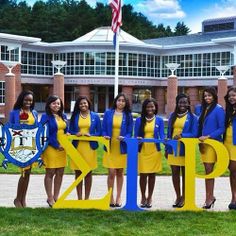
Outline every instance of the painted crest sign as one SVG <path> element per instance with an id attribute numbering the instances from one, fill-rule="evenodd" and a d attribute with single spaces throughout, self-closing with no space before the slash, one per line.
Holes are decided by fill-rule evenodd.
<path id="1" fill-rule="evenodd" d="M 8 123 L 1 126 L 0 133 L 0 142 L 1 140 L 0 150 L 5 157 L 5 159 L 2 164 L 3 167 L 6 168 L 8 162 L 18 166 L 24 168 L 30 165 L 35 162 L 43 163 L 40 157 L 42 153 L 48 145 L 48 129 L 47 124 L 27 125 L 24 124 L 18 125 Z"/>

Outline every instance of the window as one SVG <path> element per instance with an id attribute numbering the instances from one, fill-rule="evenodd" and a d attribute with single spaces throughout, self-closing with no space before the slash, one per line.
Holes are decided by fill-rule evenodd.
<path id="1" fill-rule="evenodd" d="M 0 104 L 5 104 L 5 82 L 4 81 L 0 81 Z"/>

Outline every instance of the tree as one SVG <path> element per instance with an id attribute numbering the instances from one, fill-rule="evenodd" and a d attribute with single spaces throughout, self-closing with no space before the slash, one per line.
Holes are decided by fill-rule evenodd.
<path id="1" fill-rule="evenodd" d="M 184 23 L 185 22 L 178 22 L 174 30 L 174 34 L 175 36 L 186 35 L 191 31 Z"/>

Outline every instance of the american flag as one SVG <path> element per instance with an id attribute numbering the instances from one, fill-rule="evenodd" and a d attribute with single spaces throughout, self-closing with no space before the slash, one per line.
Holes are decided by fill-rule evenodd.
<path id="1" fill-rule="evenodd" d="M 121 0 L 110 0 L 109 3 L 109 4 L 112 9 L 112 21 L 111 28 L 114 33 L 116 33 L 118 29 L 122 24 L 122 19 L 121 4 Z"/>

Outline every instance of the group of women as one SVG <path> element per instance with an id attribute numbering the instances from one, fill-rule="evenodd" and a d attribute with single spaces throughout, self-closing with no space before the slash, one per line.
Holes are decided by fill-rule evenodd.
<path id="1" fill-rule="evenodd" d="M 63 105 L 61 99 L 57 96 L 50 96 L 46 103 L 45 112 L 42 116 L 40 122 L 48 122 L 49 132 L 49 144 L 42 156 L 46 171 L 44 182 L 47 198 L 47 202 L 50 207 L 57 201 L 59 194 L 65 167 L 67 163 L 66 152 L 57 140 L 57 135 L 61 133 L 82 136 L 102 136 L 110 141 L 110 150 L 109 154 L 104 147 L 103 165 L 108 169 L 107 187 L 113 189 L 110 201 L 110 207 L 122 207 L 121 195 L 123 183 L 124 170 L 126 166 L 127 148 L 123 138 L 132 137 L 134 127 L 134 136 L 138 139 L 148 138 L 161 139 L 165 138 L 179 140 L 177 156 L 173 154 L 172 146 L 165 145 L 165 154 L 172 171 L 172 179 L 176 197 L 173 207 L 182 207 L 184 204 L 185 148 L 180 138 L 199 138 L 200 142 L 199 147 L 206 174 L 212 172 L 217 159 L 216 153 L 212 147 L 203 143 L 207 139 L 214 139 L 224 143 L 229 153 L 230 159 L 229 169 L 230 173 L 230 182 L 232 193 L 232 198 L 228 209 L 236 209 L 236 87 L 230 87 L 225 97 L 226 111 L 217 103 L 217 92 L 212 86 L 204 90 L 202 96 L 201 112 L 199 118 L 191 112 L 189 97 L 185 94 L 179 94 L 176 98 L 176 104 L 175 109 L 168 119 L 167 137 L 165 136 L 163 119 L 158 114 L 158 108 L 157 101 L 152 98 L 148 98 L 143 102 L 141 116 L 137 118 L 134 125 L 129 101 L 123 93 L 118 94 L 114 100 L 111 109 L 105 111 L 102 123 L 97 113 L 91 111 L 91 105 L 88 97 L 80 96 L 77 100 L 69 123 L 63 111 Z M 159 143 L 139 143 L 138 168 L 140 179 L 141 201 L 139 207 L 151 208 L 153 191 L 155 186 L 155 174 L 162 169 L 161 163 L 162 155 Z M 9 122 L 14 123 L 34 124 L 38 122 L 37 113 L 34 109 L 34 99 L 32 91 L 23 91 L 19 96 L 11 113 Z M 74 141 L 73 144 L 90 167 L 91 171 L 84 179 L 85 192 L 84 199 L 89 199 L 92 183 L 92 170 L 97 168 L 97 158 L 96 150 L 98 146 L 98 142 Z M 16 207 L 26 207 L 26 194 L 31 170 L 31 166 L 21 170 L 25 173 L 20 176 L 16 197 L 14 203 Z M 216 200 L 214 196 L 214 179 L 206 179 L 206 196 L 203 208 L 208 209 L 212 208 Z M 76 179 L 81 173 L 79 166 L 71 161 L 70 166 L 75 172 Z M 78 199 L 83 199 L 83 182 L 77 186 Z M 115 180 L 116 182 L 116 197 L 113 193 Z"/>

